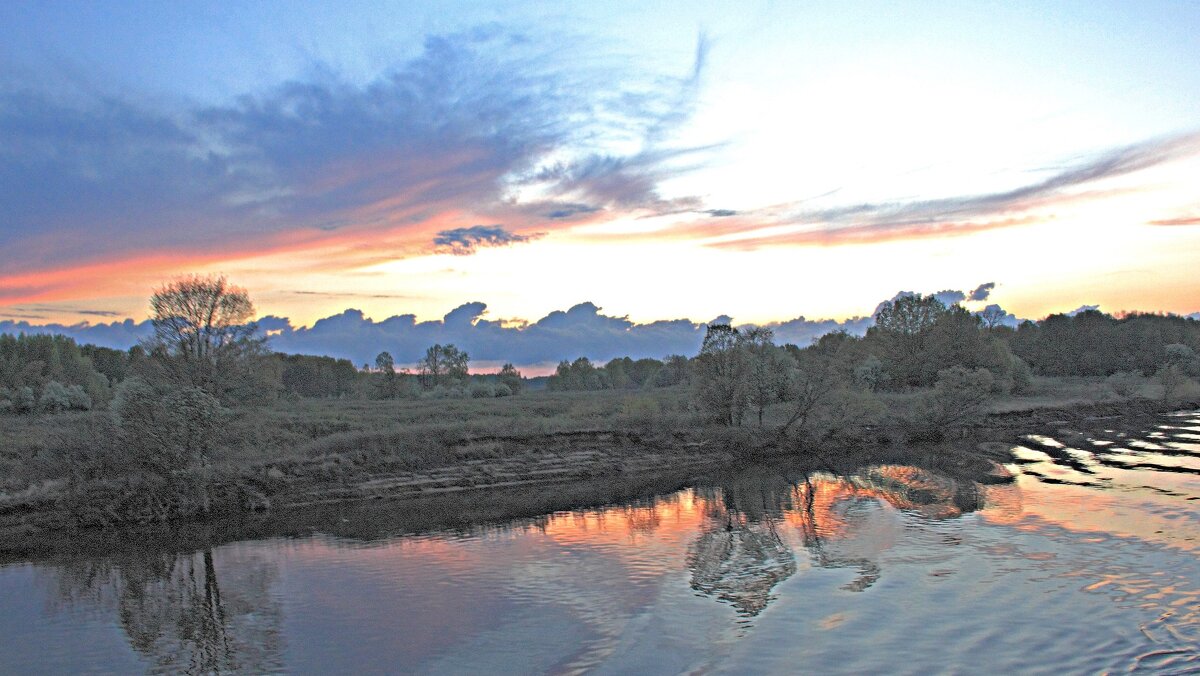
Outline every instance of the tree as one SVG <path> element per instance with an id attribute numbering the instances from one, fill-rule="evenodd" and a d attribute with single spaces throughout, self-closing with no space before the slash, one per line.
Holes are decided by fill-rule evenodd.
<path id="1" fill-rule="evenodd" d="M 770 328 L 754 327 L 743 333 L 740 343 L 741 349 L 745 350 L 746 367 L 745 371 L 747 392 L 749 404 L 756 409 L 759 427 L 763 426 L 763 418 L 766 407 L 780 400 L 786 387 L 787 367 L 787 357 L 773 342 L 774 333 Z"/>
<path id="2" fill-rule="evenodd" d="M 989 331 L 1004 325 L 1004 321 L 1008 317 L 1008 313 L 998 304 L 992 304 L 985 307 L 978 315 L 983 324 Z"/>
<path id="3" fill-rule="evenodd" d="M 746 366 L 745 352 L 741 345 L 741 335 L 737 329 L 727 324 L 714 324 L 708 326 L 696 363 L 694 384 L 696 401 L 702 411 L 718 423 L 728 426 L 741 426 L 747 402 L 745 370 Z"/>
<path id="4" fill-rule="evenodd" d="M 899 386 L 917 386 L 931 384 L 922 377 L 930 374 L 923 366 L 924 353 L 928 337 L 941 316 L 947 313 L 947 307 L 935 297 L 916 294 L 902 296 L 882 306 L 875 315 L 875 325 L 868 330 L 867 339 L 879 346 L 880 357 L 884 360 L 891 384 Z"/>
<path id="5" fill-rule="evenodd" d="M 422 384 L 429 389 L 442 385 L 464 383 L 468 376 L 469 355 L 465 352 L 460 350 L 452 344 L 443 345 L 436 344 L 427 349 L 426 354 L 420 361 L 418 366 Z"/>
<path id="6" fill-rule="evenodd" d="M 397 382 L 397 378 L 394 366 L 394 360 L 391 354 L 387 351 L 383 351 L 375 358 L 375 368 L 378 373 L 379 382 L 377 390 L 380 398 L 388 399 L 395 398 L 398 392 Z"/>
<path id="7" fill-rule="evenodd" d="M 521 374 L 510 362 L 503 365 L 498 375 L 498 379 L 501 384 L 507 387 L 510 393 L 514 395 L 519 393 L 523 386 L 523 379 Z"/>
<path id="8" fill-rule="evenodd" d="M 148 344 L 148 351 L 169 379 L 180 385 L 198 387 L 219 397 L 247 398 L 260 393 L 262 383 L 255 382 L 257 360 L 265 355 L 265 340 L 255 337 L 254 307 L 245 289 L 229 284 L 223 276 L 193 276 L 178 279 L 158 289 L 151 297 L 153 335 Z"/>

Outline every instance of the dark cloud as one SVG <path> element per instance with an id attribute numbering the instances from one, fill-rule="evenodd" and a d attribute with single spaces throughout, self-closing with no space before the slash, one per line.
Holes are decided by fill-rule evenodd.
<path id="1" fill-rule="evenodd" d="M 1123 176 L 1200 153 L 1200 134 L 1192 133 L 1154 139 L 1104 152 L 1042 180 L 1009 191 L 910 202 L 866 203 L 841 206 L 822 210 L 803 210 L 786 213 L 765 213 L 762 220 L 735 225 L 735 232 L 751 232 L 758 227 L 781 225 L 807 225 L 813 228 L 796 232 L 720 242 L 714 246 L 745 249 L 776 244 L 831 244 L 962 233 L 1036 222 L 1031 212 L 1081 199 L 1078 191 L 1106 179 Z M 1096 192 L 1084 194 L 1083 198 L 1096 197 Z"/>
<path id="2" fill-rule="evenodd" d="M 965 293 L 957 290 L 942 290 L 932 295 L 948 307 L 962 303 L 967 297 Z"/>
<path id="3" fill-rule="evenodd" d="M 993 282 L 989 282 L 980 285 L 968 295 L 968 300 L 978 302 L 987 300 L 991 292 L 997 284 Z"/>
<path id="4" fill-rule="evenodd" d="M 709 209 L 702 212 L 707 214 L 710 216 L 719 218 L 735 216 L 739 213 L 735 210 L 725 209 Z"/>
<path id="5" fill-rule="evenodd" d="M 557 220 L 567 219 L 576 216 L 589 214 L 599 212 L 600 208 L 596 206 L 574 203 L 555 204 L 553 210 L 546 213 L 546 217 Z"/>
<path id="6" fill-rule="evenodd" d="M 452 229 L 439 232 L 432 242 L 437 252 L 455 255 L 471 255 L 480 247 L 498 247 L 527 242 L 544 234 L 520 235 L 509 232 L 502 225 L 476 225 L 469 227 Z"/>

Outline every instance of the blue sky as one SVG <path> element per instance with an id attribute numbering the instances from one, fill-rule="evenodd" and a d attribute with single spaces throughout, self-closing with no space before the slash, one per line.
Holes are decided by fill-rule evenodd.
<path id="1" fill-rule="evenodd" d="M 1200 310 L 1200 284 L 1191 271 L 1200 252 L 1200 198 L 1194 190 L 1200 147 L 1200 5 L 1193 3 L 709 3 L 563 3 L 554 5 L 475 3 L 7 3 L 0 6 L 0 196 L 8 216 L 0 226 L 0 318 L 64 322 L 145 317 L 145 298 L 162 280 L 188 272 L 221 272 L 249 288 L 262 313 L 289 317 L 296 327 L 355 308 L 378 320 L 407 313 L 434 320 L 469 300 L 486 302 L 489 320 L 532 321 L 586 301 L 638 322 L 682 318 L 700 322 L 721 314 L 756 322 L 862 316 L 900 289 L 935 292 L 997 282 L 992 299 L 1021 316 L 1037 317 L 1089 303 L 1105 309 Z"/>

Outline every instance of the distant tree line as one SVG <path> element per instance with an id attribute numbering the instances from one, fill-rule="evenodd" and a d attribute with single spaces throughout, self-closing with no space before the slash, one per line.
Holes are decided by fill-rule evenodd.
<path id="1" fill-rule="evenodd" d="M 906 295 L 882 306 L 864 337 L 832 332 L 804 349 L 794 345 L 775 346 L 770 329 L 709 325 L 700 353 L 691 361 L 693 400 L 699 412 L 711 422 L 736 428 L 752 420 L 762 427 L 769 416 L 780 434 L 822 434 L 879 420 L 885 413 L 880 393 L 908 394 L 897 420 L 915 438 L 934 438 L 978 415 L 991 395 L 1028 392 L 1035 376 L 1106 376 L 1115 393 L 1130 397 L 1142 389 L 1138 379 L 1152 378 L 1167 400 L 1195 387 L 1192 379 L 1200 374 L 1200 322 L 1178 316 L 1132 313 L 1116 317 L 1090 310 L 1073 316 L 1053 315 L 1040 322 L 1026 322 L 1014 329 L 987 320 L 957 305 L 947 306 L 932 296 Z"/>
<path id="2" fill-rule="evenodd" d="M 614 358 L 599 368 L 585 357 L 559 363 L 554 374 L 548 379 L 547 388 L 553 391 L 627 390 L 657 387 L 669 387 L 690 382 L 691 365 L 687 356 L 673 355 L 661 360 L 645 358 L 635 360 L 629 357 Z"/>

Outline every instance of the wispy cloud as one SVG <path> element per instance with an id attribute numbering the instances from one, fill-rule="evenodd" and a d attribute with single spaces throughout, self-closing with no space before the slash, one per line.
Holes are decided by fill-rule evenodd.
<path id="1" fill-rule="evenodd" d="M 275 252 L 329 249 L 322 263 L 343 265 L 426 253 L 430 239 L 461 231 L 468 250 L 501 242 L 490 234 L 471 240 L 474 224 L 503 222 L 508 244 L 588 218 L 697 203 L 694 198 L 662 199 L 657 186 L 664 177 L 699 161 L 701 149 L 668 145 L 675 129 L 691 115 L 708 48 L 702 37 L 691 70 L 679 77 L 646 72 L 643 64 L 621 63 L 613 59 L 569 60 L 542 41 L 491 26 L 459 34 L 429 38 L 420 54 L 361 87 L 317 66 L 314 75 L 219 106 L 168 109 L 135 96 L 96 94 L 92 87 L 35 83 L 0 85 L 0 203 L 6 204 L 0 231 L 0 293 L 11 300 L 48 298 L 95 283 L 88 271 L 117 261 L 185 260 L 228 260 Z"/>
<path id="2" fill-rule="evenodd" d="M 1191 133 L 1151 140 L 1111 150 L 1059 171 L 1050 177 L 1011 190 L 946 198 L 900 202 L 851 204 L 818 210 L 790 210 L 784 205 L 757 212 L 744 212 L 735 218 L 723 219 L 721 229 L 709 224 L 695 226 L 709 235 L 735 235 L 712 242 L 714 246 L 745 249 L 784 244 L 846 244 L 962 234 L 1035 223 L 1054 218 L 1055 208 L 1117 194 L 1120 190 L 1103 186 L 1103 181 L 1128 175 L 1200 153 L 1200 133 Z"/>
<path id="3" fill-rule="evenodd" d="M 1200 225 L 1200 215 L 1182 215 L 1177 217 L 1147 221 L 1149 225 L 1162 226 L 1183 226 Z"/>

